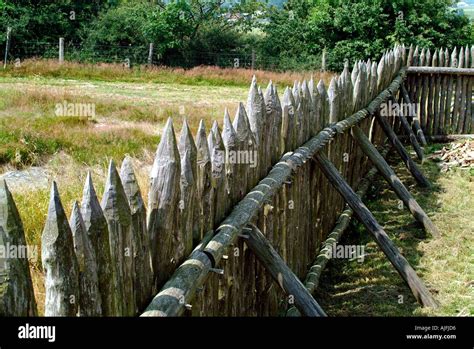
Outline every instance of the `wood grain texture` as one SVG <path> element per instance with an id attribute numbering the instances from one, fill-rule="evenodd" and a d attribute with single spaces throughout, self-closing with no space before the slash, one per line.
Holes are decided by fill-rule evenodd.
<path id="1" fill-rule="evenodd" d="M 72 317 L 77 315 L 79 310 L 79 267 L 74 250 L 72 233 L 60 199 L 56 183 L 53 181 L 51 191 L 47 217 L 41 240 L 42 244 L 41 254 L 42 258 L 42 263 L 45 274 L 45 316 L 65 316 Z"/>
<path id="2" fill-rule="evenodd" d="M 0 316 L 4 317 L 11 316 L 37 316 L 37 309 L 27 255 L 16 255 L 17 258 L 0 258 Z M 7 252 L 9 246 L 13 246 L 24 253 L 28 251 L 22 222 L 15 203 L 5 180 L 0 180 L 0 246 Z"/>

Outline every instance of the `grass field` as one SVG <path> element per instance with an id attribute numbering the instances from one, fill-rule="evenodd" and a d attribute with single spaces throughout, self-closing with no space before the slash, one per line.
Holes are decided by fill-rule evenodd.
<path id="1" fill-rule="evenodd" d="M 439 229 L 443 237 L 437 240 L 425 235 L 423 230 L 406 209 L 399 209 L 399 200 L 380 176 L 374 184 L 367 205 L 403 254 L 418 273 L 440 305 L 438 309 L 424 309 L 419 306 L 408 288 L 399 275 L 363 227 L 358 224 L 353 225 L 353 229 L 343 237 L 343 244 L 365 246 L 365 259 L 363 263 L 339 259 L 331 260 L 323 274 L 316 298 L 330 316 L 474 316 L 474 219 L 474 174 L 464 170 L 456 170 L 441 174 L 435 163 L 429 159 L 421 167 L 433 184 L 432 190 L 419 189 L 405 167 L 400 164 L 397 155 L 392 154 L 391 160 L 396 172 Z"/>
<path id="2" fill-rule="evenodd" d="M 224 69 L 212 67 L 200 67 L 189 70 L 165 68 L 160 67 L 151 69 L 142 67 L 126 69 L 120 65 L 107 64 L 91 65 L 43 60 L 24 61 L 19 67 L 10 66 L 5 70 L 0 70 L 0 175 L 10 171 L 27 170 L 32 166 L 40 168 L 46 175 L 46 185 L 15 185 L 8 181 L 23 221 L 28 243 L 39 247 L 47 210 L 50 184 L 53 179 L 57 182 L 63 204 L 68 215 L 74 202 L 81 199 L 83 186 L 87 172 L 91 170 L 99 195 L 103 190 L 108 162 L 112 158 L 119 165 L 126 154 L 133 156 L 138 179 L 143 193 L 147 192 L 148 176 L 162 128 L 168 117 L 172 117 L 176 132 L 180 131 L 183 119 L 187 119 L 194 134 L 200 120 L 204 120 L 209 130 L 212 120 L 222 121 L 225 108 L 233 115 L 240 101 L 246 103 L 248 90 L 254 73 L 263 89 L 270 80 L 275 81 L 281 97 L 285 86 L 291 86 L 296 79 L 310 78 L 311 73 L 280 73 L 239 69 Z M 56 116 L 56 105 L 65 103 L 72 104 L 92 104 L 95 108 L 94 117 Z M 44 289 L 41 264 L 39 260 L 32 262 L 34 285 L 41 313 L 43 304 Z M 332 74 L 313 73 L 315 79 L 323 78 L 327 84 Z"/>
<path id="3" fill-rule="evenodd" d="M 52 61 L 26 61 L 19 67 L 0 71 L 0 175 L 8 171 L 27 169 L 33 166 L 42 168 L 47 174 L 46 185 L 10 186 L 23 221 L 28 243 L 39 246 L 42 231 L 46 216 L 51 179 L 57 181 L 63 204 L 68 214 L 75 200 L 80 200 L 87 171 L 91 171 L 100 197 L 103 189 L 108 161 L 113 158 L 119 166 L 126 153 L 133 157 L 138 179 L 143 193 L 147 192 L 149 171 L 164 122 L 170 116 L 174 118 L 175 130 L 179 132 L 183 118 L 187 117 L 194 133 L 201 118 L 209 128 L 213 119 L 221 120 L 226 107 L 233 116 L 239 100 L 245 103 L 252 72 L 247 70 L 208 68 L 202 67 L 188 71 L 164 68 L 128 70 L 116 65 L 93 66 L 70 63 L 60 65 Z M 431 312 L 420 309 L 399 277 L 364 231 L 359 226 L 346 242 L 366 243 L 369 256 L 364 264 L 335 260 L 324 274 L 318 299 L 330 315 L 442 315 L 473 314 L 473 232 L 474 196 L 465 194 L 474 192 L 473 175 L 457 172 L 440 175 L 434 163 L 428 160 L 423 167 L 435 185 L 434 191 L 419 191 L 402 167 L 398 166 L 397 171 L 415 192 L 416 197 L 442 231 L 443 237 L 437 241 L 426 239 L 406 211 L 394 209 L 399 202 L 381 181 L 375 184 L 381 188 L 381 199 L 372 200 L 369 205 L 441 303 L 440 310 Z M 72 103 L 90 103 L 95 105 L 95 117 L 55 116 L 55 105 L 65 101 Z M 262 88 L 271 79 L 277 83 L 281 97 L 285 86 L 310 74 L 259 72 L 255 73 Z M 44 290 L 40 260 L 31 264 L 35 290 L 41 314 L 43 304 Z M 331 74 L 315 75 L 316 79 L 323 78 L 327 84 Z M 398 303 L 400 294 L 405 302 Z"/>

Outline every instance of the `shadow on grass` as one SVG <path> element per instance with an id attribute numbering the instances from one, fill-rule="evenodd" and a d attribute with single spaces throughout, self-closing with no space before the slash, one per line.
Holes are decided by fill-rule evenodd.
<path id="1" fill-rule="evenodd" d="M 320 286 L 315 297 L 329 316 L 413 316 L 420 307 L 406 284 L 377 245 L 372 237 L 357 220 L 353 220 L 350 228 L 343 236 L 339 244 L 346 245 L 363 245 L 365 250 L 365 256 L 363 261 L 343 259 L 332 259 L 329 263 L 321 278 Z M 364 202 L 401 252 L 423 281 L 424 268 L 420 265 L 420 260 L 423 254 L 419 247 L 420 242 L 433 238 L 426 234 L 422 227 L 413 217 L 382 177 L 378 175 L 364 201 Z M 438 199 L 441 189 L 437 182 L 441 172 L 433 161 L 427 160 L 420 166 L 423 172 L 432 183 L 432 188 L 424 189 L 417 186 L 414 179 L 401 161 L 397 153 L 392 152 L 387 161 L 430 218 L 442 208 Z M 426 285 L 436 299 L 437 291 L 427 283 Z M 436 145 L 426 150 L 432 151 Z"/>

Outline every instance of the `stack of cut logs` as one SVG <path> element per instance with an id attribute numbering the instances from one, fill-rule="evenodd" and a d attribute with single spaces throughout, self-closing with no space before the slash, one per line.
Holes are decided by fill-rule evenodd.
<path id="1" fill-rule="evenodd" d="M 442 172 L 447 172 L 450 168 L 455 167 L 459 167 L 465 169 L 474 168 L 474 140 L 467 140 L 460 143 L 453 143 L 448 147 L 444 147 L 440 150 L 434 152 L 434 153 L 431 157 L 440 161 L 440 167 Z"/>

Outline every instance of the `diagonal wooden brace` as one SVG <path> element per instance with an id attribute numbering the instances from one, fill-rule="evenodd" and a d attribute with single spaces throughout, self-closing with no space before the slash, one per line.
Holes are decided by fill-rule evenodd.
<path id="1" fill-rule="evenodd" d="M 258 228 L 254 224 L 250 225 L 252 229 L 247 240 L 245 240 L 246 243 L 275 281 L 281 288 L 285 292 L 294 297 L 295 307 L 305 316 L 318 317 L 323 316 L 327 316 L 315 299 L 311 295 L 304 285 L 286 264 L 270 243 Z"/>
<path id="2" fill-rule="evenodd" d="M 364 133 L 357 125 L 352 128 L 352 135 L 358 143 L 362 150 L 366 154 L 398 196 L 409 210 L 417 221 L 419 221 L 424 227 L 426 231 L 435 237 L 439 237 L 440 235 L 439 231 L 430 219 L 397 176 L 393 170 Z"/>
<path id="3" fill-rule="evenodd" d="M 395 268 L 408 285 L 418 302 L 424 306 L 431 307 L 437 307 L 436 303 L 429 291 L 408 262 L 400 253 L 397 248 L 377 221 L 370 211 L 364 204 L 359 196 L 352 189 L 333 165 L 323 153 L 319 152 L 315 154 L 315 158 L 319 164 L 322 171 L 334 187 L 343 197 L 348 204 L 354 211 L 360 221 L 374 238 L 379 246 Z"/>
<path id="4" fill-rule="evenodd" d="M 417 117 L 413 119 L 413 127 L 415 128 L 416 132 L 417 135 L 422 145 L 425 146 L 427 145 L 426 139 L 420 125 L 418 118 Z M 410 104 L 411 106 L 411 101 L 408 92 L 404 86 L 405 85 L 400 85 L 400 89 L 402 96 L 406 103 Z"/>
<path id="5" fill-rule="evenodd" d="M 418 141 L 407 119 L 403 113 L 403 108 L 399 108 L 400 110 L 397 116 L 399 118 L 400 122 L 412 145 L 416 153 L 419 160 L 423 161 L 424 159 L 424 154 L 423 150 Z M 392 100 L 394 100 L 393 97 L 392 95 Z"/>
<path id="6" fill-rule="evenodd" d="M 411 158 L 409 154 L 395 133 L 392 128 L 384 117 L 380 115 L 380 113 L 376 112 L 375 116 L 388 138 L 397 151 L 401 157 L 406 166 L 420 186 L 425 187 L 431 187 L 431 185 L 427 178 L 424 176 L 416 164 Z"/>

